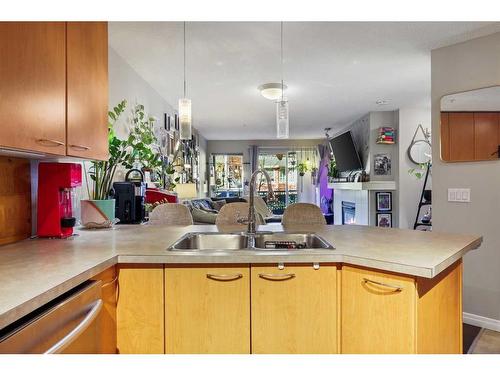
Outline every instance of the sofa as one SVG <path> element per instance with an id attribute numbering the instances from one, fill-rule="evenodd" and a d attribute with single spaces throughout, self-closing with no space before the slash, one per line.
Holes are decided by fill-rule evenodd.
<path id="1" fill-rule="evenodd" d="M 215 224 L 218 212 L 225 204 L 236 202 L 247 202 L 248 197 L 243 198 L 237 197 L 232 197 L 230 198 L 200 198 L 189 200 L 183 202 L 190 210 L 193 217 L 194 224 Z M 262 198 L 256 195 L 255 200 L 255 204 L 256 212 L 260 214 L 267 223 L 272 222 L 281 222 L 281 215 L 273 215 Z"/>

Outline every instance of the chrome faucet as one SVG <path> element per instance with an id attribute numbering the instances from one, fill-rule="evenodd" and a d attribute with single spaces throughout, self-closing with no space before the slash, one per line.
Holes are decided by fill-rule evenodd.
<path id="1" fill-rule="evenodd" d="M 271 183 L 271 179 L 268 173 L 263 169 L 257 169 L 252 175 L 250 181 L 249 202 L 248 225 L 247 234 L 251 235 L 256 233 L 256 225 L 255 202 L 254 196 L 255 192 L 255 186 L 257 179 L 257 174 L 263 174 L 267 180 L 268 190 L 268 200 L 275 200 L 274 194 Z"/>

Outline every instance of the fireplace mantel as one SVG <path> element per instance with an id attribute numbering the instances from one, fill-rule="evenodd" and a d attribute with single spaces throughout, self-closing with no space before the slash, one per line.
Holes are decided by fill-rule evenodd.
<path id="1" fill-rule="evenodd" d="M 396 190 L 396 181 L 370 181 L 368 182 L 340 182 L 328 183 L 328 188 L 336 190 L 392 190 Z"/>

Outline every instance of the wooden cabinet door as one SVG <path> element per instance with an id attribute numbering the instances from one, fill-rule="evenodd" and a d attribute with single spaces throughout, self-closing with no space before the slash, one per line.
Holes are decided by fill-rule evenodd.
<path id="1" fill-rule="evenodd" d="M 252 353 L 282 353 L 286 354 L 307 353 L 337 353 L 337 269 L 335 265 L 321 265 L 319 269 L 314 269 L 311 264 L 305 265 L 288 265 L 281 271 L 275 266 L 263 266 L 251 265 Z"/>
<path id="2" fill-rule="evenodd" d="M 106 354 L 116 354 L 117 350 L 116 317 L 117 283 L 117 278 L 115 266 L 113 266 L 93 277 L 92 280 L 98 280 L 102 281 L 102 293 L 103 307 L 100 314 L 101 326 L 101 353 Z"/>
<path id="3" fill-rule="evenodd" d="M 415 283 L 413 278 L 394 274 L 384 273 L 348 266 L 344 266 L 342 270 L 341 327 L 341 352 L 353 354 L 388 354 L 415 353 L 416 301 Z"/>
<path id="4" fill-rule="evenodd" d="M 499 139 L 500 136 L 499 131 L 499 114 L 496 112 L 476 112 L 474 115 L 474 148 L 475 152 L 474 156 L 474 160 L 494 160 L 499 158 L 498 152 L 498 148 L 500 144 Z"/>
<path id="5" fill-rule="evenodd" d="M 123 264 L 118 266 L 118 290 L 117 313 L 117 346 L 119 354 L 164 354 L 164 319 L 163 264 Z"/>
<path id="6" fill-rule="evenodd" d="M 450 161 L 450 145 L 449 122 L 449 113 L 445 112 L 442 112 L 440 118 L 441 116 L 440 128 L 441 140 L 440 144 L 441 148 L 441 159 L 445 161 Z"/>
<path id="7" fill-rule="evenodd" d="M 104 160 L 108 159 L 108 68 L 108 35 L 106 22 L 67 22 L 67 155 L 90 159 Z"/>
<path id="8" fill-rule="evenodd" d="M 218 266 L 178 266 L 165 268 L 165 323 L 166 353 L 203 353 L 220 354 L 229 353 L 250 354 L 250 274 L 248 266 L 217 265 Z"/>
<path id="9" fill-rule="evenodd" d="M 10 148 L 54 154 L 65 155 L 66 77 L 65 22 L 0 22 L 0 147 Z"/>
<path id="10" fill-rule="evenodd" d="M 474 113 L 460 112 L 453 113 L 452 112 L 448 114 L 449 124 L 450 146 L 450 161 L 470 161 L 474 160 Z"/>

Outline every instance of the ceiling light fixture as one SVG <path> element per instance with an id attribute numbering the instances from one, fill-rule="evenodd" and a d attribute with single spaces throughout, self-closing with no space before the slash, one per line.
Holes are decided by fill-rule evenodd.
<path id="1" fill-rule="evenodd" d="M 267 99 L 275 101 L 279 99 L 282 95 L 282 89 L 286 90 L 287 86 L 286 85 L 282 85 L 282 83 L 267 83 L 259 86 L 258 89 L 261 93 L 262 96 Z"/>
<path id="2" fill-rule="evenodd" d="M 380 99 L 375 102 L 378 105 L 386 105 L 390 102 L 388 100 Z"/>
<path id="3" fill-rule="evenodd" d="M 280 25 L 281 37 L 281 98 L 277 102 L 277 138 L 282 139 L 289 138 L 289 104 L 287 99 L 285 98 L 284 93 L 285 87 L 283 77 L 283 28 L 283 21 Z"/>
<path id="4" fill-rule="evenodd" d="M 180 140 L 191 140 L 192 136 L 192 111 L 191 100 L 186 97 L 186 21 L 183 24 L 183 50 L 184 48 L 183 57 L 183 70 L 184 74 L 183 85 L 183 98 L 179 99 L 178 108 L 179 113 L 180 133 Z"/>

